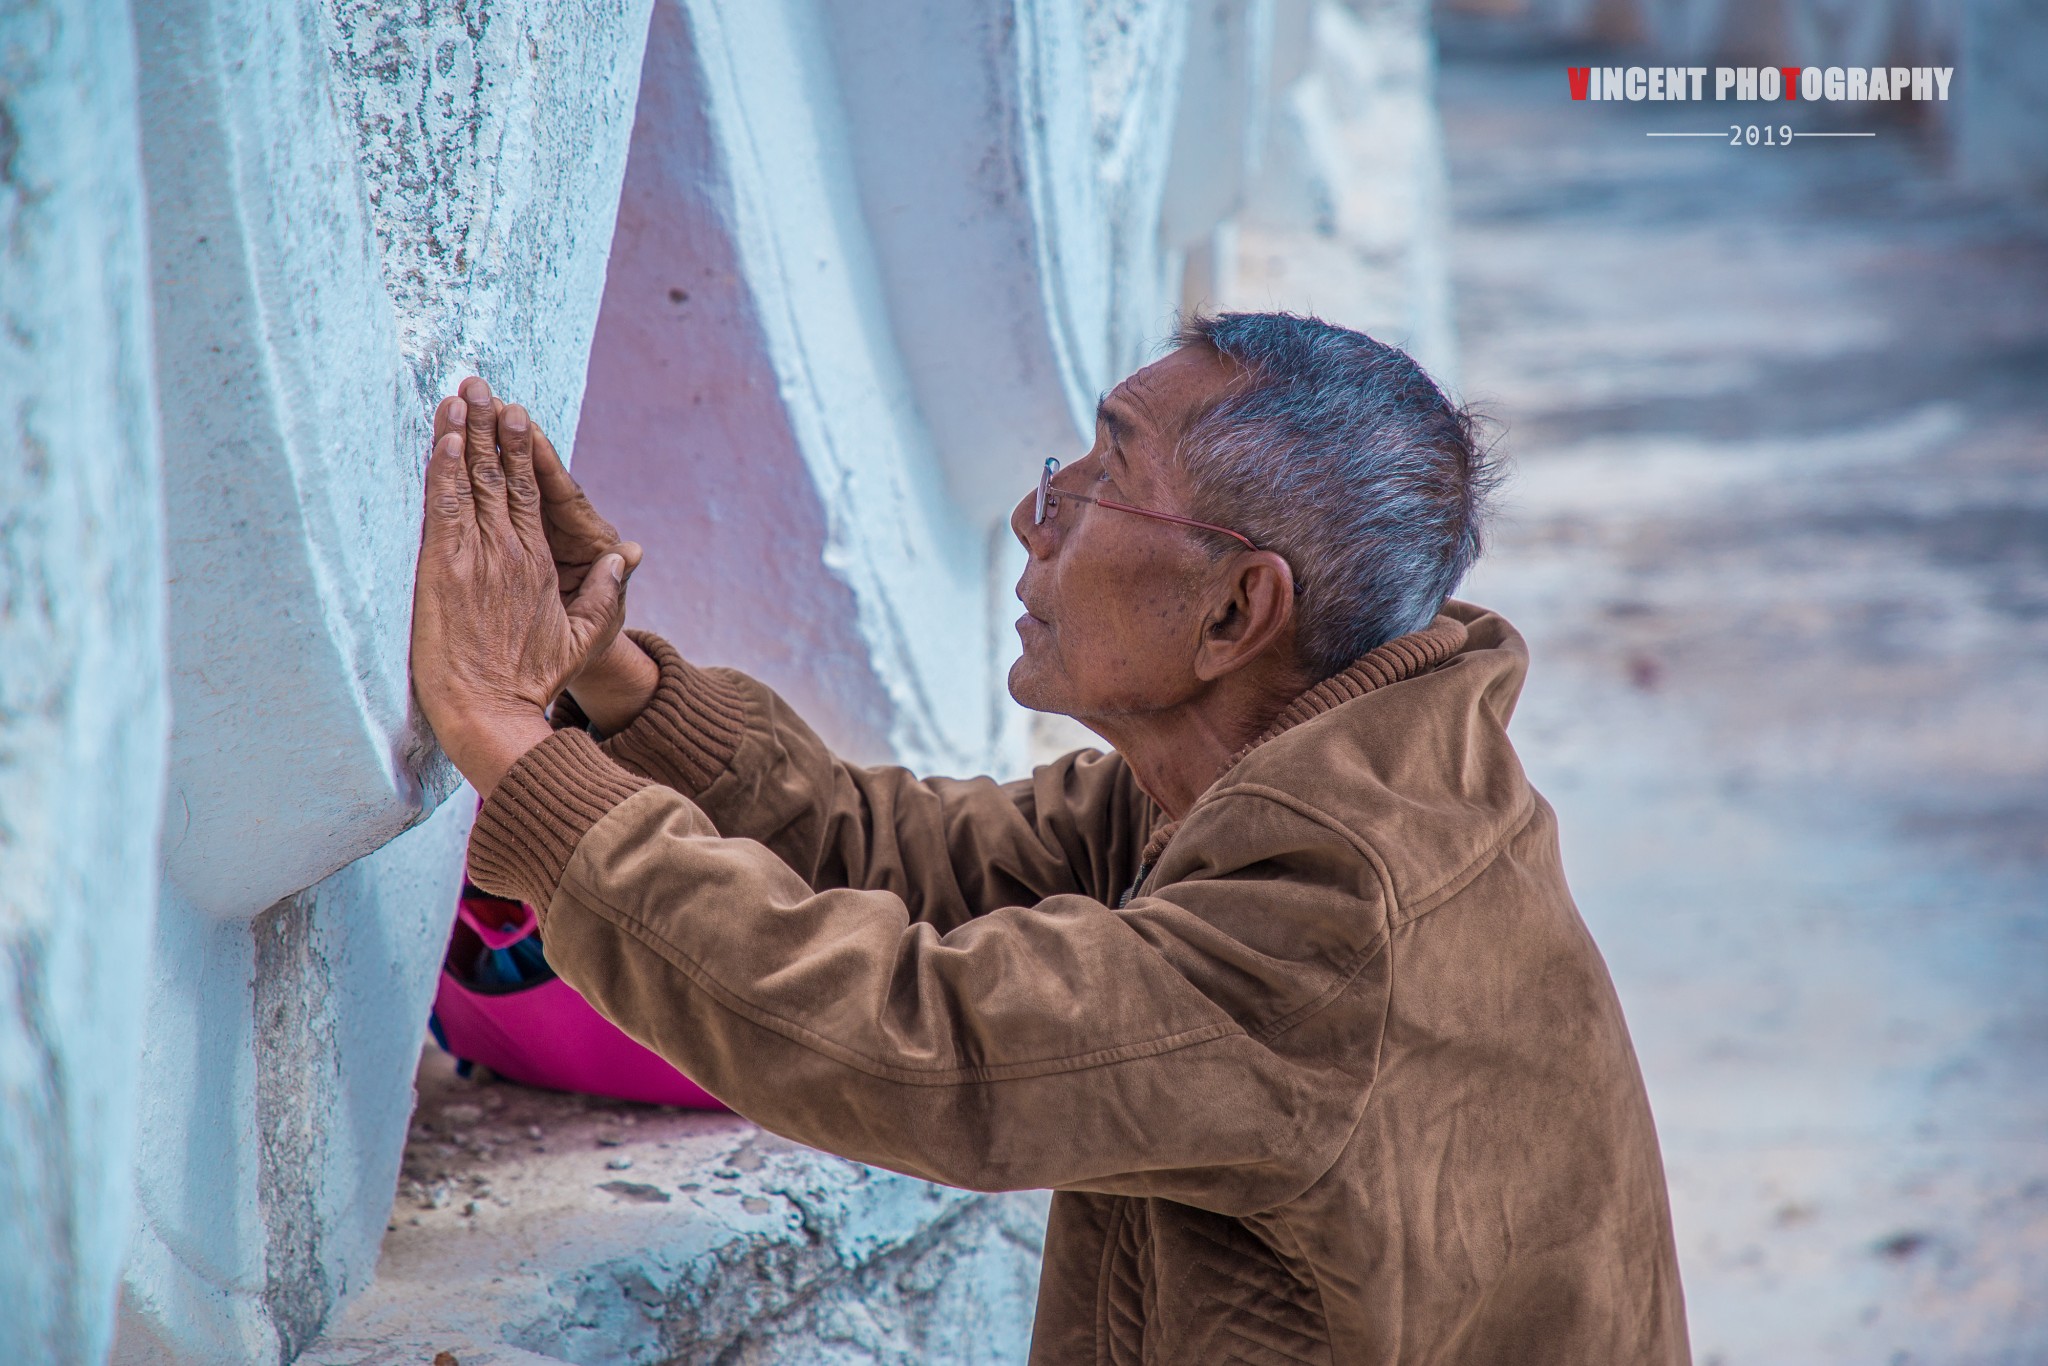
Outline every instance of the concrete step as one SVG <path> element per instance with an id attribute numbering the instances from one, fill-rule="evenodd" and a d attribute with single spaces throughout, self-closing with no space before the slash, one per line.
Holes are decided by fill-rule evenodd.
<path id="1" fill-rule="evenodd" d="M 950 1189 L 849 1162 L 779 1139 L 741 1118 L 543 1092 L 488 1077 L 458 1078 L 448 1057 L 429 1046 L 418 1073 L 419 1102 L 375 1279 L 298 1359 L 305 1366 L 450 1366 L 531 1366 L 538 1362 L 646 1366 L 657 1363 L 896 1362 L 1002 1363 L 1025 1358 L 1047 1209 L 1044 1193 L 984 1195 Z"/>

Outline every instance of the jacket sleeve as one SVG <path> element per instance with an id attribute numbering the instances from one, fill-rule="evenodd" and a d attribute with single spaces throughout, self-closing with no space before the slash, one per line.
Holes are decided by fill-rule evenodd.
<path id="1" fill-rule="evenodd" d="M 1365 866 L 1334 848 L 1339 836 L 1297 813 L 1263 801 L 1211 802 L 1175 843 L 1230 829 L 1232 846 L 1261 851 L 1240 866 L 1190 866 L 1185 877 L 1122 910 L 1073 892 L 994 910 L 942 935 L 891 889 L 814 889 L 756 840 L 723 837 L 701 808 L 674 791 L 621 775 L 586 737 L 557 735 L 516 766 L 481 813 L 471 863 L 482 884 L 518 873 L 493 863 L 491 849 L 573 847 L 551 882 L 523 884 L 522 895 L 546 895 L 548 956 L 560 974 L 621 1026 L 756 1123 L 808 1144 L 925 1178 L 977 1189 L 1045 1187 L 1158 1196 L 1230 1214 L 1250 1213 L 1291 1199 L 1329 1167 L 1354 1126 L 1370 1087 L 1386 993 L 1383 921 L 1374 887 L 1331 887 L 1329 872 Z M 613 803 L 597 820 L 543 816 L 555 784 Z M 1333 1050 L 1328 1045 L 1333 1029 L 1356 1046 Z"/>
<path id="2" fill-rule="evenodd" d="M 661 670 L 656 693 L 638 720 L 601 743 L 605 753 L 625 769 L 691 797 L 722 835 L 759 841 L 813 889 L 849 888 L 894 891 L 917 918 L 947 930 L 998 907 L 1029 904 L 1063 891 L 1115 900 L 1137 868 L 1139 854 L 1159 814 L 1119 757 L 1082 751 L 1038 770 L 1031 778 L 1001 785 L 989 779 L 917 778 L 898 766 L 863 767 L 840 760 L 777 693 L 736 671 L 694 667 L 658 636 L 633 633 Z"/>

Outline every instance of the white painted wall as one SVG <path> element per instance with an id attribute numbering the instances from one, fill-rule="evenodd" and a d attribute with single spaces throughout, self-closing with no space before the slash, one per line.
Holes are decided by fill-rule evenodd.
<path id="1" fill-rule="evenodd" d="M 836 69 L 817 7 L 800 0 L 707 1 L 681 7 L 700 59 L 698 91 L 711 139 L 719 147 L 737 280 L 758 328 L 761 359 L 773 377 L 780 418 L 826 513 L 826 534 L 798 577 L 842 583 L 851 591 L 854 630 L 887 703 L 884 758 L 944 769 L 981 764 L 988 748 L 994 687 L 983 617 L 984 532 L 954 506 L 902 354 L 890 343 L 883 284 L 860 207 L 855 131 L 836 117 Z M 715 570 L 714 584 L 748 602 L 747 570 L 730 563 Z M 743 458 L 742 449 L 696 451 L 698 461 Z"/>
<path id="2" fill-rule="evenodd" d="M 129 1204 L 127 1174 L 142 984 L 150 932 L 164 746 L 161 535 L 140 180 L 135 135 L 135 61 L 123 1 L 11 0 L 0 12 L 0 1362 L 91 1361 L 103 1355 Z"/>

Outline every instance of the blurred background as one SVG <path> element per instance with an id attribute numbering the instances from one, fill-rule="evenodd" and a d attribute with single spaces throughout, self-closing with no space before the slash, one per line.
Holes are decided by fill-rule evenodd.
<path id="1" fill-rule="evenodd" d="M 1535 663 L 1514 733 L 1538 785 L 1560 809 L 1570 879 L 1624 998 L 1664 1140 L 1696 1355 L 1703 1364 L 2048 1362 L 2048 224 L 2038 192 L 2048 54 L 2038 10 L 1811 4 L 1588 6 L 1455 5 L 1439 9 L 1440 97 L 1452 191 L 1452 267 L 1466 396 L 1497 416 L 1517 469 L 1489 557 L 1465 589 L 1528 633 Z M 1672 61 L 1689 54 L 1709 63 L 1958 65 L 1949 105 L 1778 107 L 1800 129 L 1875 131 L 1875 138 L 1795 140 L 1791 147 L 1729 147 L 1724 125 L 1753 119 L 1709 106 L 1567 103 L 1561 65 Z M 1998 64 L 2025 74 L 2026 93 L 1996 90 Z M 1697 128 L 1722 138 L 1646 138 Z"/>

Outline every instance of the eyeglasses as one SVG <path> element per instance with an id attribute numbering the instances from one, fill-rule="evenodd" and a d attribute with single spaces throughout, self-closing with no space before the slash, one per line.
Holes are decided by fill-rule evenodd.
<path id="1" fill-rule="evenodd" d="M 1062 464 L 1057 458 L 1048 457 L 1044 462 L 1036 496 L 1034 526 L 1043 526 L 1049 516 L 1056 514 L 1059 500 L 1071 498 L 1077 501 L 1145 517 L 1220 533 L 1232 538 L 1251 550 L 1259 549 L 1249 538 L 1228 528 L 1172 514 L 1141 508 L 1109 499 L 1093 497 L 1053 488 L 1051 480 Z"/>

